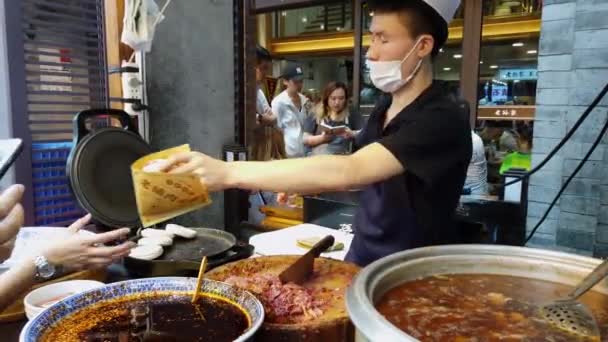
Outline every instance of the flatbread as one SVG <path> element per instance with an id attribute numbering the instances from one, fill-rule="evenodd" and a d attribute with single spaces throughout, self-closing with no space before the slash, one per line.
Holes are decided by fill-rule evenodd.
<path id="1" fill-rule="evenodd" d="M 138 246 L 132 249 L 129 255 L 130 257 L 143 260 L 149 260 L 147 261 L 153 260 L 161 256 L 163 252 L 163 247 L 158 245 L 145 245 L 143 246 Z"/>
<path id="2" fill-rule="evenodd" d="M 165 236 L 161 236 L 157 237 L 145 237 L 137 241 L 138 245 L 142 246 L 149 245 L 158 245 L 166 247 L 171 246 L 173 243 L 173 239 L 169 237 Z"/>
<path id="3" fill-rule="evenodd" d="M 168 233 L 188 239 L 193 239 L 197 236 L 197 232 L 195 230 L 184 227 L 179 225 L 173 224 L 170 224 L 166 225 L 165 229 Z"/>
<path id="4" fill-rule="evenodd" d="M 173 234 L 165 230 L 157 229 L 153 229 L 149 228 L 151 229 L 146 229 L 142 230 L 141 235 L 145 238 L 166 237 L 173 238 Z"/>

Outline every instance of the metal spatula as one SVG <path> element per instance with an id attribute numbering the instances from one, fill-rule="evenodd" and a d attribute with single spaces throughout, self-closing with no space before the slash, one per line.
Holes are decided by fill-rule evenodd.
<path id="1" fill-rule="evenodd" d="M 559 328 L 575 334 L 598 339 L 599 342 L 600 334 L 598 324 L 590 310 L 582 303 L 577 300 L 600 281 L 608 274 L 608 259 L 601 264 L 591 273 L 564 299 L 558 300 L 541 307 L 541 312 L 545 319 L 551 324 Z"/>

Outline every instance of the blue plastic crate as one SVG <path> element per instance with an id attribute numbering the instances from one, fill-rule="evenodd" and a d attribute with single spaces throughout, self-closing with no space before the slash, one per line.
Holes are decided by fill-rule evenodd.
<path id="1" fill-rule="evenodd" d="M 35 207 L 36 225 L 53 225 L 73 221 L 83 215 L 84 211 L 79 207 L 71 192 L 66 174 L 66 165 L 68 157 L 72 147 L 72 142 L 36 143 L 32 145 L 32 173 Z"/>

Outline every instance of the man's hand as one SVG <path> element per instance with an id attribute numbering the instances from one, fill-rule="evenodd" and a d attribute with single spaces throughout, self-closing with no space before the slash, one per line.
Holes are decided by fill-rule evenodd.
<path id="1" fill-rule="evenodd" d="M 90 222 L 91 217 L 90 214 L 78 220 L 68 228 L 69 236 L 55 243 L 42 253 L 51 264 L 62 266 L 67 269 L 72 270 L 89 269 L 102 268 L 128 255 L 131 249 L 136 246 L 134 242 L 125 242 L 117 246 L 103 246 L 107 243 L 126 238 L 129 232 L 129 228 L 124 228 L 106 233 L 90 236 L 78 234 L 78 231 L 84 227 Z"/>
<path id="2" fill-rule="evenodd" d="M 169 172 L 172 174 L 176 174 L 193 173 L 199 176 L 202 183 L 206 186 L 209 191 L 221 191 L 229 188 L 228 179 L 228 167 L 226 162 L 219 160 L 213 158 L 198 152 L 188 152 L 172 156 L 169 160 L 169 164 L 168 169 L 176 167 Z"/>
<path id="3" fill-rule="evenodd" d="M 21 185 L 14 185 L 10 187 L 0 195 L 0 261 L 7 259 L 10 255 L 14 246 L 16 236 L 24 222 L 24 212 L 22 206 L 18 203 L 21 201 L 24 191 L 24 187 Z"/>
<path id="4" fill-rule="evenodd" d="M 272 125 L 275 123 L 276 119 L 271 109 L 269 107 L 264 113 L 258 116 L 258 118 L 259 124 L 266 125 Z"/>

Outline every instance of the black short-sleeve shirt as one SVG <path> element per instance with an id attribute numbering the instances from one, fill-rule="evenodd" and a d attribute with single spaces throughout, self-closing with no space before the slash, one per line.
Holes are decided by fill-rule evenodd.
<path id="1" fill-rule="evenodd" d="M 356 142 L 359 148 L 377 141 L 390 151 L 403 165 L 405 172 L 390 179 L 367 186 L 361 192 L 360 207 L 355 220 L 355 237 L 346 259 L 363 266 L 382 257 L 403 250 L 425 246 L 459 242 L 452 219 L 461 194 L 472 152 L 471 131 L 468 114 L 460 102 L 451 95 L 443 82 L 435 81 L 415 101 L 405 108 L 383 129 L 386 113 L 393 99 L 388 95 L 381 98 Z"/>

